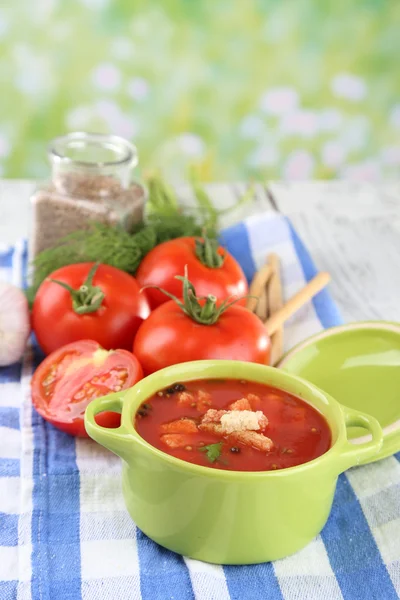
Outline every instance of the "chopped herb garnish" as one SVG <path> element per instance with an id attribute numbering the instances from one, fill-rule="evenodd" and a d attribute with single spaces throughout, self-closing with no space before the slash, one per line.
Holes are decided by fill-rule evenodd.
<path id="1" fill-rule="evenodd" d="M 219 443 L 212 444 L 199 448 L 199 451 L 204 452 L 206 452 L 208 460 L 212 463 L 213 463 L 218 460 L 220 456 L 222 451 L 222 447 L 223 443 L 219 441 Z"/>

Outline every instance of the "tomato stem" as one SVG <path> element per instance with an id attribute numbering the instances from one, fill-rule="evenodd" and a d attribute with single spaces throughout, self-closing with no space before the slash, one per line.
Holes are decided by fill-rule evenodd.
<path id="1" fill-rule="evenodd" d="M 227 299 L 217 306 L 217 298 L 213 295 L 198 297 L 197 298 L 195 288 L 188 278 L 187 266 L 185 265 L 184 276 L 174 276 L 182 282 L 182 301 L 172 294 L 157 286 L 146 286 L 141 289 L 152 288 L 157 289 L 173 300 L 182 310 L 190 318 L 200 324 L 205 325 L 212 325 L 216 323 L 221 315 L 231 306 L 241 299 L 241 297 L 234 298 L 233 300 Z"/>
<path id="2" fill-rule="evenodd" d="M 100 264 L 101 263 L 95 263 L 91 268 L 85 281 L 77 290 L 64 282 L 50 278 L 49 281 L 58 284 L 69 292 L 71 296 L 73 309 L 78 315 L 87 314 L 95 312 L 99 309 L 103 302 L 105 295 L 101 288 L 93 285 L 93 278 Z"/>
<path id="3" fill-rule="evenodd" d="M 196 256 L 202 264 L 210 268 L 218 268 L 222 267 L 225 259 L 225 255 L 223 253 L 222 255 L 218 253 L 218 240 L 208 238 L 205 234 L 202 240 L 200 237 L 195 240 L 195 252 Z"/>
<path id="4" fill-rule="evenodd" d="M 200 312 L 200 316 L 202 321 L 207 321 L 212 318 L 216 310 L 216 303 L 217 299 L 216 297 L 212 295 L 208 295 L 204 304 L 202 307 Z"/>

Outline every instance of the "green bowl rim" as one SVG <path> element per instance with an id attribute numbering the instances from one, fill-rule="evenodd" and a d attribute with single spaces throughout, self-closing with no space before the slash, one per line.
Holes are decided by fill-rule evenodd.
<path id="1" fill-rule="evenodd" d="M 299 473 L 314 467 L 318 463 L 325 460 L 332 460 L 339 457 L 337 445 L 347 439 L 344 418 L 341 405 L 331 396 L 313 384 L 302 378 L 266 365 L 241 361 L 223 360 L 204 360 L 182 363 L 168 367 L 150 375 L 128 390 L 125 396 L 121 418 L 121 424 L 127 433 L 133 437 L 143 449 L 148 450 L 158 457 L 181 469 L 185 468 L 197 475 L 234 478 L 239 479 L 274 477 L 283 477 L 295 472 Z M 214 366 L 217 362 L 222 366 L 227 366 L 234 363 L 236 367 L 239 363 L 247 368 L 256 370 L 260 368 L 278 372 L 285 378 L 298 382 L 313 394 L 317 394 L 327 401 L 329 405 L 334 407 L 337 431 L 336 439 L 327 452 L 312 460 L 292 467 L 270 471 L 238 471 L 218 469 L 194 464 L 175 457 L 154 447 L 141 437 L 133 425 L 133 417 L 138 407 L 145 399 L 135 400 L 135 389 L 151 377 L 155 379 L 160 375 L 165 375 L 166 372 L 171 372 L 171 380 L 188 381 L 192 379 L 205 379 L 210 376 L 202 376 L 198 373 L 192 376 L 175 375 L 175 373 L 184 370 L 189 370 L 195 365 Z M 327 421 L 332 433 L 332 425 L 327 414 L 322 413 Z M 300 398 L 318 410 L 307 398 Z M 256 381 L 256 379 L 248 377 L 249 381 Z M 241 375 L 239 379 L 245 379 Z"/>

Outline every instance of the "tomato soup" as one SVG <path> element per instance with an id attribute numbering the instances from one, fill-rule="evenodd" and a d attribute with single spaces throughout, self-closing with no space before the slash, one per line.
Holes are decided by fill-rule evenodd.
<path id="1" fill-rule="evenodd" d="M 266 471 L 292 467 L 312 460 L 325 453 L 331 446 L 331 433 L 325 418 L 314 408 L 299 398 L 280 390 L 259 383 L 230 379 L 226 380 L 200 380 L 174 384 L 167 388 L 159 391 L 142 403 L 135 416 L 135 427 L 141 437 L 153 446 L 175 457 L 195 464 L 213 468 L 238 471 Z"/>

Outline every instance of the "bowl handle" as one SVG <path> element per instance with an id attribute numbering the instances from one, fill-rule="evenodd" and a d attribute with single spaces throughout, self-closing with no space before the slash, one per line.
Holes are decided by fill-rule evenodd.
<path id="1" fill-rule="evenodd" d="M 370 415 L 345 407 L 342 408 L 344 415 L 346 427 L 357 426 L 366 429 L 372 436 L 372 440 L 360 444 L 354 443 L 346 442 L 340 456 L 340 473 L 351 467 L 359 464 L 376 455 L 382 447 L 383 439 L 383 434 L 382 429 L 378 421 Z"/>
<path id="2" fill-rule="evenodd" d="M 94 399 L 86 408 L 84 420 L 85 428 L 89 436 L 97 442 L 122 458 L 126 456 L 131 449 L 132 443 L 132 436 L 128 429 L 122 424 L 117 428 L 106 428 L 101 426 L 96 422 L 95 418 L 98 413 L 105 411 L 111 411 L 121 413 L 125 395 L 129 390 L 113 393 L 105 396 Z"/>

